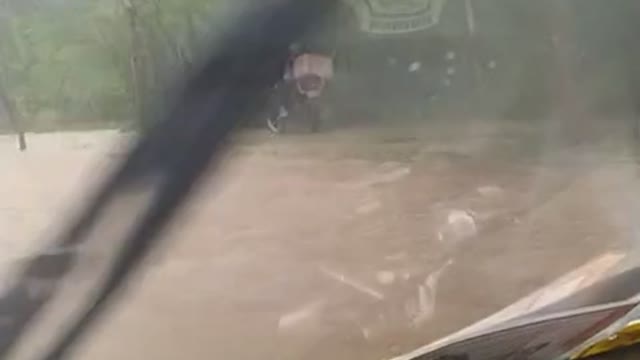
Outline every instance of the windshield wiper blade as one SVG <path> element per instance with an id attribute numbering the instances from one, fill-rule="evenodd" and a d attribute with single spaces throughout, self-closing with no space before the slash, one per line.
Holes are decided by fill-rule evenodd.
<path id="1" fill-rule="evenodd" d="M 18 342 L 31 330 L 31 322 L 60 292 L 61 284 L 87 255 L 82 249 L 91 242 L 120 246 L 104 280 L 92 289 L 93 298 L 75 319 L 67 319 L 68 331 L 58 338 L 44 359 L 56 359 L 63 358 L 109 303 L 115 293 L 158 240 L 158 235 L 183 203 L 205 170 L 221 154 L 225 140 L 236 126 L 239 119 L 247 118 L 260 109 L 262 95 L 277 79 L 278 74 L 269 65 L 286 58 L 288 46 L 324 17 L 333 6 L 333 1 L 321 0 L 288 0 L 252 13 L 238 23 L 231 35 L 227 36 L 198 71 L 185 84 L 175 104 L 137 144 L 120 167 L 89 203 L 87 208 L 66 232 L 53 243 L 52 250 L 36 256 L 27 263 L 14 285 L 0 299 L 0 358 L 6 358 Z M 102 232 L 97 235 L 95 229 L 114 221 L 114 208 L 132 212 L 121 218 L 139 219 L 112 234 Z M 146 195 L 131 204 L 128 194 L 139 190 L 142 186 Z M 33 281 L 47 284 L 43 291 L 34 292 L 29 290 Z"/>

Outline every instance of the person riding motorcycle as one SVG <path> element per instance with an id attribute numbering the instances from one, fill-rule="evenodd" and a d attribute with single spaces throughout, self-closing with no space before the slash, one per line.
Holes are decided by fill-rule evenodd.
<path id="1" fill-rule="evenodd" d="M 268 118 L 267 124 L 270 130 L 275 133 L 285 132 L 285 121 L 289 116 L 290 111 L 296 108 L 304 108 L 305 112 L 304 116 L 311 122 L 311 132 L 317 131 L 319 124 L 318 115 L 312 100 L 321 96 L 325 87 L 327 80 L 333 76 L 333 57 L 304 48 L 300 43 L 293 43 L 289 48 L 289 53 L 282 74 L 281 80 L 276 83 Z"/>

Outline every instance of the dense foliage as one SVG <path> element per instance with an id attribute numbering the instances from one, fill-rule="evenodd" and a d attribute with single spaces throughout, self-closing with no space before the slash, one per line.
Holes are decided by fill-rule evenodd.
<path id="1" fill-rule="evenodd" d="M 204 43 L 210 44 L 213 36 L 221 34 L 242 7 L 269 3 L 255 0 L 0 0 L 0 104 L 0 108 L 12 108 L 15 119 L 28 129 L 87 127 L 130 124 L 153 107 L 148 99 L 163 100 L 166 83 L 189 71 Z M 472 71 L 460 71 L 461 75 L 480 83 L 482 96 L 478 101 L 497 109 L 498 115 L 516 116 L 523 113 L 538 115 L 553 105 L 559 78 L 577 78 L 574 89 L 589 89 L 590 94 L 578 94 L 584 98 L 597 98 L 615 108 L 620 99 L 632 97 L 640 87 L 635 64 L 638 57 L 635 40 L 638 6 L 631 0 L 561 2 L 548 0 L 491 0 L 475 2 L 475 35 L 467 30 L 465 0 L 448 0 L 439 27 L 425 31 L 425 40 L 418 39 L 420 49 L 411 52 L 430 51 L 434 33 L 439 34 L 468 54 L 466 65 Z M 361 62 L 387 59 L 388 43 L 378 42 L 365 57 L 357 58 L 342 55 L 355 51 L 356 45 L 343 41 L 343 48 L 338 49 L 338 65 L 343 72 L 367 69 Z M 359 93 L 366 100 L 370 96 L 359 90 L 349 92 L 350 101 L 354 104 Z M 560 74 L 559 60 L 565 53 L 565 69 L 574 74 Z M 563 15 L 558 3 L 567 3 L 573 7 Z M 353 82 L 353 78 L 341 74 L 336 81 Z M 461 88 L 466 90 L 474 81 L 464 81 Z M 339 38 L 348 39 L 351 35 L 340 31 Z M 468 96 L 468 91 L 460 91 L 452 96 Z M 0 121 L 0 129 L 6 128 L 7 121 Z M 488 63 L 498 67 L 488 69 Z M 368 108 L 377 105 L 364 103 Z M 339 29 L 353 29 L 349 25 Z M 347 15 L 341 21 L 350 21 Z"/>
<path id="2" fill-rule="evenodd" d="M 223 25 L 222 14 L 230 7 L 222 0 L 1 0 L 0 16 L 0 73 L 1 85 L 15 109 L 15 113 L 28 127 L 101 126 L 106 122 L 122 122 L 134 118 L 142 104 L 166 78 L 166 74 L 178 74 L 188 67 L 203 36 L 214 29 L 214 24 Z M 140 91 L 141 98 L 136 98 L 135 92 Z"/>

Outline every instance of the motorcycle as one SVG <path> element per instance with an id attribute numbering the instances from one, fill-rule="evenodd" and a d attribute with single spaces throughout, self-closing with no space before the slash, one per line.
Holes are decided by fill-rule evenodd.
<path id="1" fill-rule="evenodd" d="M 333 77 L 333 60 L 329 57 L 324 55 L 307 53 L 296 57 L 284 77 L 284 81 L 276 85 L 274 90 L 277 94 L 271 107 L 272 110 L 267 118 L 267 126 L 270 131 L 277 134 L 286 133 L 289 127 L 292 118 L 306 120 L 312 133 L 319 132 L 321 125 L 321 104 L 328 81 Z"/>

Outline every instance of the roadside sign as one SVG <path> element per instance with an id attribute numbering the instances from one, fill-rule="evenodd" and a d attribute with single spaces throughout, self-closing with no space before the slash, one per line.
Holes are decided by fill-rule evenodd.
<path id="1" fill-rule="evenodd" d="M 442 10 L 446 0 L 346 0 L 354 8 L 359 26 L 362 31 L 367 33 L 384 35 L 387 34 L 403 34 L 423 30 L 436 25 L 439 23 Z"/>

